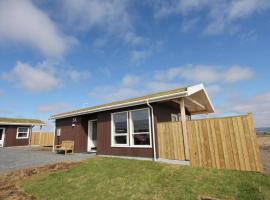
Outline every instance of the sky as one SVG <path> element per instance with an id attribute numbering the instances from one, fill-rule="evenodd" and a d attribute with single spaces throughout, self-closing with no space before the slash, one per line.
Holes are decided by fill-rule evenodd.
<path id="1" fill-rule="evenodd" d="M 142 95 L 189 85 L 204 83 L 215 108 L 215 116 L 225 116 L 245 114 L 252 111 L 256 127 L 265 127 L 270 126 L 270 45 L 270 0 L 147 0 L 143 1 L 129 0 L 66 0 L 53 1 L 45 0 L 0 0 L 0 117 L 11 117 L 38 118 L 48 122 L 48 130 L 52 127 L 48 119 L 50 115 L 75 109 Z"/>

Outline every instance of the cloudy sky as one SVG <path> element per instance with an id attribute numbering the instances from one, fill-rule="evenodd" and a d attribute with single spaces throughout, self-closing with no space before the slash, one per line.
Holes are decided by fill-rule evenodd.
<path id="1" fill-rule="evenodd" d="M 41 0 L 0 0 L 0 116 L 7 117 L 39 118 L 47 121 L 50 115 L 56 113 L 154 92 L 192 84 L 204 83 L 210 95 L 216 110 L 216 116 L 253 113 L 256 127 L 270 126 L 270 36 L 270 0 L 150 0 L 143 1 L 127 0 L 61 0 L 57 1 Z"/>

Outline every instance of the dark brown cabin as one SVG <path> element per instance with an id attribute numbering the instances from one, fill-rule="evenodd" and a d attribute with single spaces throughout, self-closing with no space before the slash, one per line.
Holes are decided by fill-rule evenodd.
<path id="1" fill-rule="evenodd" d="M 35 126 L 42 126 L 46 124 L 40 120 L 36 119 L 28 119 L 8 118 L 0 118 L 0 147 L 22 146 L 29 145 L 32 132 L 32 128 Z"/>
<path id="2" fill-rule="evenodd" d="M 189 87 L 175 89 L 135 98 L 124 100 L 102 105 L 50 116 L 55 120 L 56 129 L 55 138 L 55 144 L 59 144 L 65 140 L 73 140 L 75 143 L 75 152 L 95 152 L 99 155 L 114 155 L 121 156 L 144 157 L 149 158 L 158 157 L 158 151 L 153 150 L 158 148 L 157 133 L 157 123 L 162 122 L 187 120 L 191 119 L 192 114 L 210 113 L 213 112 L 213 107 L 202 84 Z M 185 105 L 180 103 L 185 101 Z"/>

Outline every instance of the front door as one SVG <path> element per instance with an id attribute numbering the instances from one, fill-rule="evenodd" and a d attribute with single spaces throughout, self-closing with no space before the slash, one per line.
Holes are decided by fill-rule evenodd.
<path id="1" fill-rule="evenodd" d="M 4 147 L 4 143 L 5 133 L 5 129 L 4 128 L 0 128 L 0 147 Z"/>
<path id="2" fill-rule="evenodd" d="M 88 152 L 95 152 L 96 150 L 97 133 L 97 120 L 89 120 L 88 123 Z"/>

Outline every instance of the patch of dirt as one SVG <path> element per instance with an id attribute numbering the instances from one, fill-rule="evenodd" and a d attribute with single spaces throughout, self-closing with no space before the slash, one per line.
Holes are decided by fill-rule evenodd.
<path id="1" fill-rule="evenodd" d="M 37 199 L 35 197 L 24 192 L 19 189 L 16 184 L 20 181 L 26 178 L 36 175 L 40 175 L 46 173 L 54 172 L 62 170 L 69 169 L 78 164 L 74 162 L 69 162 L 67 163 L 60 163 L 42 166 L 42 167 L 31 168 L 27 169 L 14 171 L 3 175 L 0 178 L 0 199 L 13 200 L 33 200 Z"/>
<path id="2" fill-rule="evenodd" d="M 221 200 L 216 198 L 205 196 L 198 196 L 198 198 L 196 199 L 201 200 Z"/>
<path id="3" fill-rule="evenodd" d="M 270 150 L 260 149 L 261 157 L 261 158 L 263 165 L 265 173 L 270 175 Z"/>

